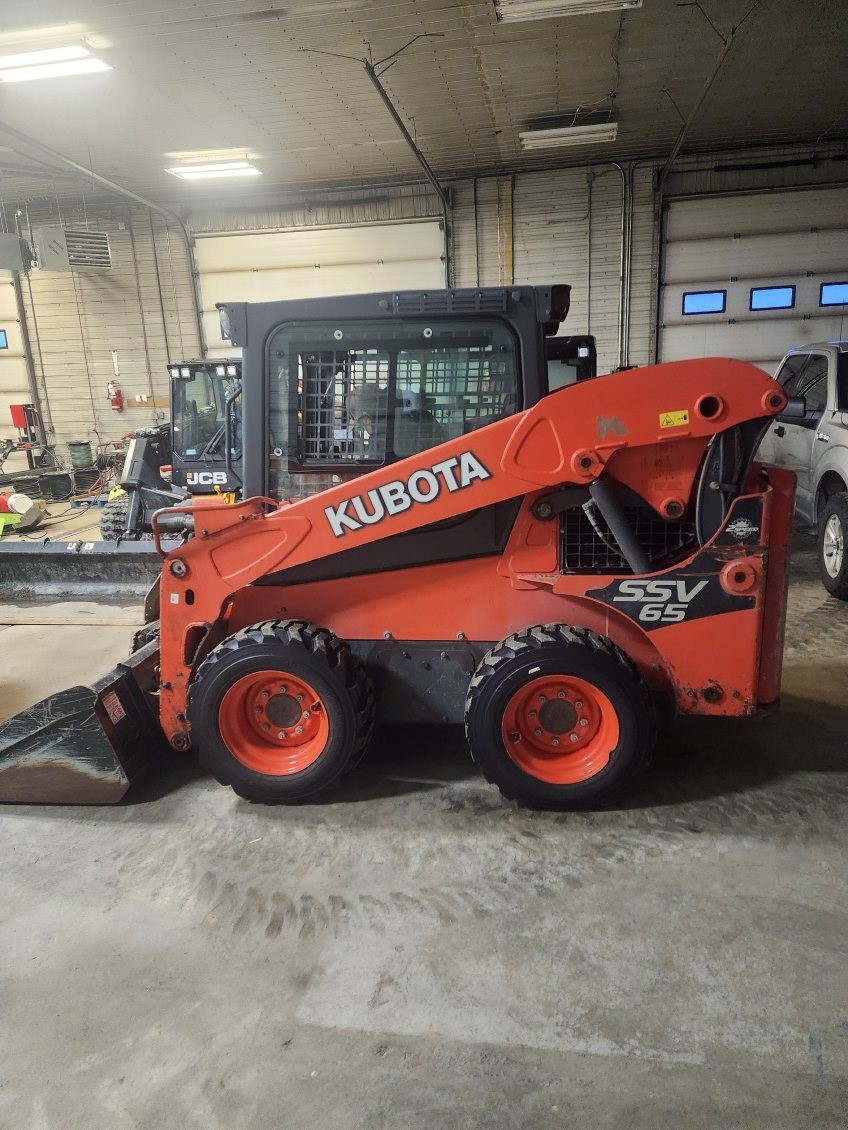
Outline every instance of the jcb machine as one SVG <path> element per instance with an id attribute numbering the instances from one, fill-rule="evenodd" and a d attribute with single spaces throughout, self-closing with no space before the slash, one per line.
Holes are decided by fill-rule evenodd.
<path id="1" fill-rule="evenodd" d="M 170 423 L 136 433 L 130 441 L 118 486 L 101 512 L 100 531 L 104 540 L 137 539 L 152 529 L 152 516 L 158 510 L 197 495 L 220 494 L 238 495 L 241 491 L 241 360 L 229 361 L 189 361 L 169 366 L 170 386 Z M 170 466 L 170 482 L 162 477 L 163 465 Z"/>
<path id="2" fill-rule="evenodd" d="M 228 506 L 211 497 L 161 512 L 153 519 L 154 539 L 177 530 L 184 540 L 164 555 L 161 577 L 133 655 L 96 685 L 64 691 L 0 726 L 0 797 L 6 801 L 116 801 L 153 758 L 197 748 L 203 766 L 243 797 L 268 803 L 299 800 L 327 789 L 359 762 L 376 721 L 463 722 L 472 756 L 488 780 L 519 802 L 550 808 L 597 806 L 631 786 L 649 762 L 659 721 L 670 712 L 741 717 L 778 701 L 793 477 L 752 462 L 762 431 L 788 404 L 780 387 L 757 367 L 722 359 L 675 362 L 547 389 L 546 339 L 568 312 L 568 287 L 513 287 L 400 293 L 221 307 L 227 335 L 244 349 L 243 420 L 246 436 L 269 436 L 271 460 L 263 457 L 264 443 L 245 444 L 245 478 L 262 475 L 262 494 Z"/>

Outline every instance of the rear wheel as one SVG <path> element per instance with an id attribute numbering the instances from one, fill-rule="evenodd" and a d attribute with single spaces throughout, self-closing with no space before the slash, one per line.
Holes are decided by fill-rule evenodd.
<path id="1" fill-rule="evenodd" d="M 820 576 L 827 591 L 839 599 L 848 601 L 848 552 L 846 552 L 846 535 L 848 535 L 848 493 L 838 493 L 830 496 L 820 514 L 818 522 L 818 553 Z"/>
<path id="2" fill-rule="evenodd" d="M 533 807 L 574 809 L 600 805 L 622 792 L 648 766 L 655 739 L 654 714 L 648 692 L 632 663 L 610 640 L 583 629 L 548 624 L 510 636 L 485 655 L 471 681 L 466 706 L 466 731 L 472 755 L 488 781 L 497 785 L 505 797 Z"/>
<path id="3" fill-rule="evenodd" d="M 224 640 L 202 663 L 189 692 L 189 717 L 202 766 L 245 799 L 274 803 L 299 800 L 326 788 L 356 765 L 366 749 L 374 725 L 375 705 L 372 683 L 347 646 L 329 631 L 301 621 L 272 621 L 251 626 Z"/>

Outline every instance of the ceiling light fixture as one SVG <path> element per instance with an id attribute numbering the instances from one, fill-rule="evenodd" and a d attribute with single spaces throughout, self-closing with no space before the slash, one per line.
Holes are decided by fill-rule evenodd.
<path id="1" fill-rule="evenodd" d="M 522 148 L 526 150 L 556 148 L 568 148 L 603 142 L 612 142 L 617 138 L 618 122 L 603 122 L 593 124 L 519 132 L 519 138 Z"/>
<path id="2" fill-rule="evenodd" d="M 496 15 L 500 22 L 515 22 L 635 9 L 642 7 L 643 0 L 495 0 Z"/>
<path id="3" fill-rule="evenodd" d="M 81 45 L 72 45 L 64 47 L 52 48 L 0 56 L 0 81 L 10 83 L 106 71 L 113 69 L 109 64 L 91 54 L 87 48 Z"/>
<path id="4" fill-rule="evenodd" d="M 248 177 L 261 175 L 261 171 L 245 160 L 200 164 L 184 165 L 167 168 L 167 172 L 183 180 L 194 180 L 239 177 Z"/>

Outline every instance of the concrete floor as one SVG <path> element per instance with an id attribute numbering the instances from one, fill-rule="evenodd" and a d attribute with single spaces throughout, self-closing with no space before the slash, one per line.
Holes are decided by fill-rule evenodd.
<path id="1" fill-rule="evenodd" d="M 0 1127 L 392 1128 L 401 1127 L 816 1127 L 848 1125 L 848 829 L 848 714 L 845 710 L 848 606 L 829 599 L 812 574 L 808 548 L 795 561 L 782 712 L 750 723 L 690 722 L 671 733 L 641 791 L 616 810 L 576 816 L 514 810 L 476 775 L 457 732 L 385 734 L 343 791 L 323 803 L 280 809 L 251 807 L 186 765 L 115 810 L 5 808 L 0 819 L 0 992 Z M 0 630 L 4 688 L 0 712 L 101 669 L 124 652 L 132 629 L 16 626 Z"/>

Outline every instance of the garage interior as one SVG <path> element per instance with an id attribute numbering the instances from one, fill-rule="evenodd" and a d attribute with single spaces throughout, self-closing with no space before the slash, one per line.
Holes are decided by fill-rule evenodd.
<path id="1" fill-rule="evenodd" d="M 789 348 L 848 338 L 848 141 L 845 7 L 833 0 L 595 0 L 247 0 L 160 4 L 7 0 L 0 40 L 0 703 L 0 723 L 71 685 L 89 684 L 126 656 L 145 621 L 143 592 L 161 564 L 150 540 L 124 542 L 119 564 L 99 544 L 102 506 L 118 484 L 130 434 L 168 424 L 173 370 L 195 359 L 231 367 L 242 357 L 217 307 L 337 296 L 570 285 L 570 308 L 558 334 L 594 337 L 599 375 L 706 357 L 736 358 L 774 375 Z M 650 770 L 623 799 L 586 811 L 538 811 L 505 800 L 472 761 L 461 725 L 379 725 L 365 757 L 342 783 L 293 805 L 261 805 L 238 797 L 184 752 L 139 782 L 118 805 L 4 805 L 0 827 L 4 857 L 0 1124 L 18 1127 L 845 1126 L 848 1107 L 846 606 L 821 584 L 816 530 L 798 522 L 792 540 L 780 708 L 753 718 L 683 717 L 662 731 Z M 742 644 L 714 618 L 706 648 L 720 670 Z M 42 558 L 74 558 L 66 578 Z M 27 496 L 29 520 L 1 500 Z"/>

